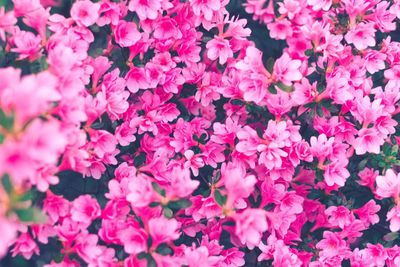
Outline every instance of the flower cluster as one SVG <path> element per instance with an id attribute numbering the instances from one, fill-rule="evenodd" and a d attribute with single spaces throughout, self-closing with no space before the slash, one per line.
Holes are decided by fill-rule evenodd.
<path id="1" fill-rule="evenodd" d="M 360 0 L 248 0 L 239 5 L 250 15 L 230 13 L 232 2 L 225 0 L 128 0 L 73 1 L 70 6 L 58 0 L 12 0 L 0 7 L 0 254 L 6 265 L 15 266 L 12 257 L 20 257 L 52 267 L 105 267 L 168 266 L 209 267 L 246 266 L 257 262 L 278 267 L 400 266 L 400 158 L 398 147 L 400 140 L 400 40 L 395 31 L 400 18 L 400 1 Z M 268 29 L 264 42 L 284 43 L 278 54 L 266 59 L 268 52 L 258 49 L 245 15 Z"/>

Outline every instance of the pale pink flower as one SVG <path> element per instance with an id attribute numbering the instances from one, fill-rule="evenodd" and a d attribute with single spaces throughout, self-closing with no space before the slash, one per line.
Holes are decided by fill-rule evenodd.
<path id="1" fill-rule="evenodd" d="M 307 4 L 311 6 L 314 11 L 318 11 L 322 9 L 324 11 L 328 11 L 330 8 L 332 4 L 332 0 L 307 0 Z"/>
<path id="2" fill-rule="evenodd" d="M 2 237 L 2 242 L 0 242 L 0 258 L 1 258 L 6 255 L 9 247 L 10 246 L 14 243 L 17 237 L 17 225 L 13 223 L 8 220 L 2 215 L 0 218 L 0 233 Z M 19 252 L 21 250 L 18 250 L 18 254 Z"/>
<path id="3" fill-rule="evenodd" d="M 392 232 L 398 232 L 400 229 L 400 206 L 398 205 L 397 205 L 391 209 L 387 214 L 386 216 L 388 221 L 390 222 L 390 226 L 389 227 Z"/>
<path id="4" fill-rule="evenodd" d="M 17 30 L 13 36 L 13 42 L 15 47 L 10 50 L 19 54 L 19 59 L 21 60 L 27 58 L 31 60 L 33 60 L 37 58 L 40 54 L 41 48 L 41 38 L 32 33 L 32 32 Z"/>
<path id="5" fill-rule="evenodd" d="M 400 191 L 400 175 L 396 175 L 392 169 L 388 169 L 385 174 L 386 175 L 380 175 L 376 177 L 376 193 L 379 197 L 386 198 L 392 197 L 397 198 L 399 197 Z"/>
<path id="6" fill-rule="evenodd" d="M 221 4 L 220 0 L 208 0 L 204 1 L 196 0 L 191 0 L 189 1 L 193 10 L 194 14 L 198 16 L 203 15 L 206 20 L 211 20 L 213 13 L 217 11 L 221 8 Z"/>

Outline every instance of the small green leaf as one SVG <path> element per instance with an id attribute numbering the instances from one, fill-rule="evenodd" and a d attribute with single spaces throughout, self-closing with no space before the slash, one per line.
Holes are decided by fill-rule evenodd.
<path id="1" fill-rule="evenodd" d="M 8 174 L 4 174 L 2 178 L 2 184 L 5 191 L 9 194 L 13 191 L 13 189 L 12 185 L 11 180 Z"/>
<path id="2" fill-rule="evenodd" d="M 173 216 L 173 212 L 170 208 L 166 207 L 165 207 L 163 211 L 164 216 L 167 218 L 172 218 Z"/>
<path id="3" fill-rule="evenodd" d="M 167 206 L 171 209 L 173 209 L 177 210 L 186 208 L 191 206 L 192 205 L 191 201 L 190 201 L 186 199 L 180 199 L 182 200 L 174 201 L 169 202 Z"/>
<path id="4" fill-rule="evenodd" d="M 280 82 L 279 81 L 276 85 L 282 90 L 286 92 L 292 92 L 293 90 L 293 86 L 284 84 L 285 83 Z"/>
<path id="5" fill-rule="evenodd" d="M 219 206 L 224 206 L 225 202 L 226 204 L 227 196 L 223 196 L 219 190 L 216 190 L 214 193 L 215 200 Z"/>
<path id="6" fill-rule="evenodd" d="M 272 94 L 277 94 L 277 91 L 274 84 L 271 84 L 268 88 L 269 92 Z"/>

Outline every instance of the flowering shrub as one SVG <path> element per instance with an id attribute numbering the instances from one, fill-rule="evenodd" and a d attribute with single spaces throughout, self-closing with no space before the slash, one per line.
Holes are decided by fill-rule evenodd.
<path id="1" fill-rule="evenodd" d="M 400 139 L 400 38 L 395 31 L 400 17 L 400 1 L 360 0 L 250 0 L 243 2 L 220 0 L 129 0 L 112 1 L 2 0 L 0 10 L 0 256 L 5 266 L 91 267 L 182 266 L 192 267 L 253 265 L 294 267 L 351 266 L 400 266 L 400 160 L 398 146 Z"/>

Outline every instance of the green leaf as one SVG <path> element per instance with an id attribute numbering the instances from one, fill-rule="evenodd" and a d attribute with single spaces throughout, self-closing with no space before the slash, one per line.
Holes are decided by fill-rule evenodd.
<path id="1" fill-rule="evenodd" d="M 14 115 L 7 116 L 7 115 L 1 108 L 0 110 L 0 125 L 6 129 L 11 129 L 13 127 L 14 121 Z"/>
<path id="2" fill-rule="evenodd" d="M 177 201 L 172 201 L 168 203 L 167 207 L 171 208 L 169 209 L 173 209 L 177 210 L 186 208 L 191 206 L 192 205 L 191 201 L 190 201 L 186 199 L 182 199 Z"/>
<path id="3" fill-rule="evenodd" d="M 2 178 L 2 184 L 5 191 L 9 194 L 13 191 L 13 189 L 12 185 L 11 180 L 8 174 L 4 174 Z"/>
<path id="4" fill-rule="evenodd" d="M 281 82 L 278 82 L 276 85 L 282 90 L 286 92 L 292 92 L 293 90 L 293 86 L 287 85 Z"/>
<path id="5" fill-rule="evenodd" d="M 270 74 L 271 73 L 273 72 L 273 68 L 275 63 L 275 60 L 271 57 L 269 58 L 268 59 L 266 63 L 266 68 Z"/>
<path id="6" fill-rule="evenodd" d="M 214 193 L 215 200 L 219 206 L 224 206 L 225 202 L 226 204 L 227 196 L 223 196 L 219 190 L 216 190 Z"/>
<path id="7" fill-rule="evenodd" d="M 27 222 L 42 223 L 46 222 L 47 218 L 39 209 L 35 207 L 32 207 L 28 209 L 16 209 L 15 212 L 19 218 L 21 222 Z"/>

